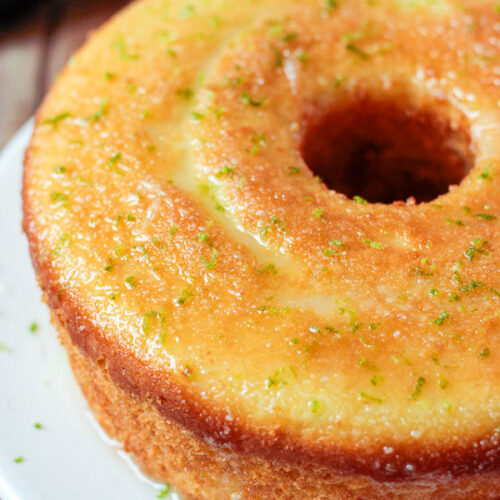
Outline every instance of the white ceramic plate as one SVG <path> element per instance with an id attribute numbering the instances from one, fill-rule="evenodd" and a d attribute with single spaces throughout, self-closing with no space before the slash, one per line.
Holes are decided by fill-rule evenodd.
<path id="1" fill-rule="evenodd" d="M 21 181 L 24 150 L 29 141 L 33 125 L 31 120 L 15 136 L 0 155 L 0 500 L 154 500 L 163 487 L 140 475 L 135 466 L 118 445 L 105 436 L 92 417 L 69 368 L 65 353 L 59 344 L 55 330 L 50 324 L 48 310 L 42 302 L 28 254 L 27 241 L 21 230 Z M 38 326 L 35 332 L 29 330 L 34 322 Z M 174 494 L 167 498 L 179 498 Z"/>

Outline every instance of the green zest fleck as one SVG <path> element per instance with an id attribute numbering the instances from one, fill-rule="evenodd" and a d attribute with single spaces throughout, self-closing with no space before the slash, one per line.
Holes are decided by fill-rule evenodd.
<path id="1" fill-rule="evenodd" d="M 443 310 L 442 310 L 440 314 L 432 323 L 439 326 L 442 325 L 445 320 L 449 318 L 449 314 L 447 311 Z"/>
<path id="2" fill-rule="evenodd" d="M 380 398 L 378 398 L 370 395 L 365 392 L 360 392 L 359 395 L 360 398 L 366 400 L 376 403 L 380 404 L 384 401 Z"/>
<path id="3" fill-rule="evenodd" d="M 90 188 L 94 187 L 93 186 L 93 183 L 90 181 L 86 179 L 81 177 L 77 177 L 78 182 Z"/>
<path id="4" fill-rule="evenodd" d="M 377 368 L 374 364 L 370 362 L 367 358 L 363 356 L 360 360 L 359 362 L 360 366 L 370 370 L 376 370 Z"/>
<path id="5" fill-rule="evenodd" d="M 301 173 L 301 170 L 297 167 L 293 166 L 289 166 L 287 167 L 288 171 L 288 174 L 291 175 L 297 175 Z"/>
<path id="6" fill-rule="evenodd" d="M 285 307 L 282 309 L 279 308 L 274 306 L 263 305 L 258 307 L 257 306 L 257 311 L 262 312 L 268 312 L 273 314 L 277 314 L 282 313 L 286 314 L 290 312 L 290 308 L 289 307 Z M 292 344 L 298 342 L 298 340 L 296 337 L 296 342 L 291 341 Z"/>
<path id="7" fill-rule="evenodd" d="M 60 237 L 58 245 L 54 251 L 53 252 L 53 256 L 56 257 L 58 256 L 63 248 L 64 247 L 68 247 L 71 243 L 71 236 L 69 233 L 65 233 Z"/>
<path id="8" fill-rule="evenodd" d="M 224 176 L 228 176 L 230 177 L 234 174 L 235 168 L 236 167 L 232 167 L 225 165 L 225 166 L 215 174 L 217 178 L 220 178 Z"/>
<path id="9" fill-rule="evenodd" d="M 472 280 L 467 284 L 466 284 L 460 288 L 460 291 L 463 292 L 468 292 L 481 287 L 484 285 L 482 282 Z"/>
<path id="10" fill-rule="evenodd" d="M 23 456 L 19 456 L 13 460 L 14 462 L 15 463 L 19 464 L 25 461 L 25 458 Z"/>
<path id="11" fill-rule="evenodd" d="M 212 269 L 215 265 L 217 261 L 216 258 L 217 254 L 217 250 L 214 248 L 211 249 L 212 254 L 212 258 L 209 262 L 203 255 L 200 259 L 202 263 L 205 267 L 207 269 Z"/>
<path id="12" fill-rule="evenodd" d="M 118 175 L 123 176 L 124 174 L 123 170 L 119 168 L 116 166 L 118 162 L 122 159 L 122 154 L 123 153 L 119 152 L 115 154 L 108 160 L 106 167 L 109 170 Z"/>
<path id="13" fill-rule="evenodd" d="M 122 40 L 118 40 L 120 41 L 115 42 L 114 47 L 115 49 L 118 53 L 121 59 L 129 61 L 134 61 L 140 58 L 137 54 L 133 54 L 129 53 L 126 46 L 124 41 Z"/>
<path id="14" fill-rule="evenodd" d="M 125 215 L 126 214 L 122 213 L 118 215 L 116 219 L 116 224 L 119 224 L 124 219 Z"/>
<path id="15" fill-rule="evenodd" d="M 324 209 L 322 208 L 315 208 L 314 210 L 313 208 L 313 213 L 314 217 L 320 220 L 325 221 L 326 221 L 326 217 L 322 214 L 324 214 Z"/>
<path id="16" fill-rule="evenodd" d="M 331 257 L 341 255 L 345 255 L 346 253 L 345 248 L 347 248 L 345 244 L 342 241 L 338 240 L 332 240 L 328 243 L 332 246 L 341 247 L 337 249 L 335 249 L 327 248 L 322 250 L 322 252 L 325 256 L 329 256 Z"/>
<path id="17" fill-rule="evenodd" d="M 205 116 L 201 113 L 195 111 L 191 113 L 192 120 L 199 121 L 205 118 Z"/>
<path id="18" fill-rule="evenodd" d="M 180 18 L 185 19 L 186 19 L 192 16 L 195 12 L 195 8 L 194 6 L 190 4 L 186 4 L 179 10 L 178 14 Z"/>
<path id="19" fill-rule="evenodd" d="M 356 45 L 354 43 L 350 42 L 345 45 L 346 50 L 350 51 L 361 59 L 364 60 L 369 60 L 370 58 L 369 54 L 361 49 Z"/>
<path id="20" fill-rule="evenodd" d="M 308 403 L 308 405 L 312 413 L 315 414 L 318 412 L 319 408 L 319 402 L 316 400 L 309 400 Z"/>
<path id="21" fill-rule="evenodd" d="M 442 405 L 443 409 L 449 414 L 451 414 L 452 408 L 452 404 L 450 402 L 444 401 Z"/>
<path id="22" fill-rule="evenodd" d="M 108 164 L 108 167 L 111 167 L 120 161 L 122 157 L 122 153 L 120 152 L 119 152 L 115 154 L 108 160 L 107 166 Z"/>
<path id="23" fill-rule="evenodd" d="M 210 240 L 208 233 L 198 233 L 198 241 L 205 243 L 211 250 L 212 256 L 211 260 L 209 262 L 205 257 L 201 256 L 200 259 L 206 269 L 211 269 L 215 266 L 216 262 L 217 250 L 213 246 Z"/>
<path id="24" fill-rule="evenodd" d="M 129 276 L 127 277 L 126 277 L 125 281 L 127 288 L 131 289 L 136 287 L 137 283 L 136 278 L 133 276 Z"/>
<path id="25" fill-rule="evenodd" d="M 446 378 L 440 373 L 439 374 L 439 385 L 442 390 L 443 390 L 447 388 L 449 384 L 449 380 Z"/>
<path id="26" fill-rule="evenodd" d="M 327 14 L 331 14 L 332 12 L 338 8 L 338 1 L 336 0 L 326 0 L 325 3 L 325 9 Z"/>
<path id="27" fill-rule="evenodd" d="M 114 266 L 114 262 L 112 258 L 108 257 L 108 262 L 106 266 L 104 268 L 105 271 L 109 272 L 113 270 Z"/>
<path id="28" fill-rule="evenodd" d="M 487 347 L 486 347 L 480 351 L 478 355 L 481 359 L 484 359 L 490 356 L 490 349 Z"/>
<path id="29" fill-rule="evenodd" d="M 283 25 L 277 22 L 273 21 L 271 23 L 272 25 L 270 29 L 271 35 L 276 36 L 283 32 Z"/>
<path id="30" fill-rule="evenodd" d="M 451 218 L 448 218 L 446 219 L 449 224 L 454 224 L 460 227 L 463 227 L 465 225 L 463 221 L 458 219 L 456 220 L 455 220 Z"/>
<path id="31" fill-rule="evenodd" d="M 351 327 L 351 332 L 354 333 L 359 329 L 362 327 L 362 323 L 358 322 L 354 322 Z"/>
<path id="32" fill-rule="evenodd" d="M 66 172 L 67 168 L 66 166 L 62 165 L 57 167 L 56 167 L 54 171 L 59 174 L 64 173 Z"/>
<path id="33" fill-rule="evenodd" d="M 227 83 L 230 87 L 235 87 L 239 85 L 244 82 L 244 79 L 240 77 L 237 77 L 233 80 L 228 80 Z"/>
<path id="34" fill-rule="evenodd" d="M 11 351 L 11 348 L 6 344 L 0 341 L 0 351 L 8 352 Z"/>
<path id="35" fill-rule="evenodd" d="M 99 120 L 108 113 L 108 105 L 109 99 L 107 98 L 103 98 L 100 102 L 100 109 L 95 113 L 85 118 L 86 121 L 92 124 L 93 123 Z"/>
<path id="36" fill-rule="evenodd" d="M 363 239 L 363 243 L 373 248 L 378 249 L 380 250 L 384 248 L 383 244 L 378 242 L 372 241 L 369 239 L 365 239 L 367 238 Z"/>
<path id="37" fill-rule="evenodd" d="M 342 241 L 338 240 L 330 240 L 329 244 L 332 245 L 344 247 L 346 247 L 346 246 Z"/>
<path id="38" fill-rule="evenodd" d="M 220 107 L 214 107 L 216 108 L 212 108 L 215 115 L 217 119 L 218 119 L 225 114 L 226 110 L 224 108 Z"/>
<path id="39" fill-rule="evenodd" d="M 268 237 L 269 226 L 262 226 L 260 229 L 260 237 L 264 239 Z"/>
<path id="40" fill-rule="evenodd" d="M 487 166 L 482 172 L 479 177 L 480 181 L 491 180 L 490 166 Z"/>
<path id="41" fill-rule="evenodd" d="M 265 384 L 266 389 L 269 389 L 274 386 L 279 385 L 288 385 L 288 384 L 281 376 L 285 370 L 287 368 L 281 368 L 276 370 L 275 370 L 273 374 L 269 377 L 266 379 Z M 292 370 L 292 374 L 296 376 L 292 367 L 289 368 Z"/>
<path id="42" fill-rule="evenodd" d="M 283 35 L 281 38 L 282 41 L 286 43 L 296 39 L 298 36 L 298 34 L 296 33 L 290 33 Z"/>
<path id="43" fill-rule="evenodd" d="M 274 55 L 274 66 L 278 68 L 282 66 L 283 60 L 283 58 L 281 52 L 275 48 L 271 46 L 270 47 L 270 48 Z"/>
<path id="44" fill-rule="evenodd" d="M 342 85 L 345 79 L 346 78 L 342 75 L 340 76 L 339 76 L 334 79 L 332 84 L 334 88 L 338 89 L 341 88 Z"/>
<path id="45" fill-rule="evenodd" d="M 219 18 L 215 16 L 211 16 L 209 19 L 210 25 L 215 28 L 219 26 L 221 21 L 220 20 Z"/>
<path id="46" fill-rule="evenodd" d="M 169 483 L 165 483 L 164 487 L 158 492 L 157 497 L 157 498 L 161 499 L 166 497 L 169 493 L 171 491 L 171 487 Z"/>
<path id="47" fill-rule="evenodd" d="M 265 146 L 266 144 L 266 140 L 264 134 L 260 133 L 254 133 L 251 138 L 251 142 L 255 145 L 248 151 L 252 154 L 256 154 L 259 152 L 260 146 Z"/>
<path id="48" fill-rule="evenodd" d="M 151 311 L 143 315 L 142 328 L 143 332 L 147 335 L 150 333 L 151 327 L 155 324 L 160 325 L 158 326 L 163 326 L 165 322 L 165 315 L 159 312 L 155 311 Z"/>
<path id="49" fill-rule="evenodd" d="M 35 422 L 34 424 L 34 428 L 39 430 L 43 428 L 42 424 L 38 422 Z"/>
<path id="50" fill-rule="evenodd" d="M 414 390 L 410 395 L 410 399 L 415 400 L 421 395 L 422 389 L 426 381 L 425 377 L 419 376 L 417 379 L 416 384 Z"/>
<path id="51" fill-rule="evenodd" d="M 485 213 L 476 213 L 478 214 L 474 214 L 474 216 L 482 219 L 488 221 L 492 221 L 497 219 L 497 217 L 493 215 Z"/>
<path id="52" fill-rule="evenodd" d="M 453 273 L 453 279 L 459 283 L 462 283 L 462 280 L 460 275 L 459 270 L 463 264 L 461 261 L 456 261 L 452 269 Z"/>
<path id="53" fill-rule="evenodd" d="M 271 263 L 266 266 L 262 268 L 257 270 L 257 273 L 260 274 L 264 274 L 270 272 L 273 274 L 277 274 L 278 271 L 273 263 Z"/>
<path id="54" fill-rule="evenodd" d="M 48 124 L 52 125 L 54 129 L 56 129 L 61 121 L 62 121 L 68 118 L 71 118 L 72 116 L 71 114 L 67 112 L 63 112 L 53 117 L 45 119 L 40 123 L 43 125 Z"/>
<path id="55" fill-rule="evenodd" d="M 303 50 L 302 49 L 298 56 L 299 60 L 303 63 L 306 63 L 308 61 L 309 57 L 307 53 Z"/>
<path id="56" fill-rule="evenodd" d="M 50 199 L 53 205 L 54 204 L 58 204 L 63 206 L 67 206 L 68 197 L 66 194 L 59 192 L 52 192 L 50 195 Z"/>
<path id="57" fill-rule="evenodd" d="M 71 288 L 71 285 L 68 283 L 64 285 L 58 290 L 56 295 L 58 300 L 60 301 L 63 293 L 66 289 L 67 290 Z"/>
<path id="58" fill-rule="evenodd" d="M 208 233 L 199 233 L 198 236 L 198 241 L 203 242 L 210 246 L 211 246 L 210 238 Z"/>
<path id="59" fill-rule="evenodd" d="M 184 304 L 193 296 L 193 292 L 192 292 L 190 287 L 189 286 L 187 287 L 181 291 L 181 295 L 180 296 L 177 300 L 177 302 L 179 305 L 183 305 Z"/>
<path id="60" fill-rule="evenodd" d="M 107 80 L 113 80 L 116 76 L 117 75 L 111 72 L 105 72 L 104 77 Z"/>
<path id="61" fill-rule="evenodd" d="M 170 236 L 174 236 L 178 230 L 178 227 L 179 226 L 176 225 L 172 226 L 169 230 L 169 234 Z"/>
<path id="62" fill-rule="evenodd" d="M 356 201 L 354 202 L 362 204 L 366 204 L 369 202 L 360 196 L 356 195 L 353 197 L 353 201 Z"/>
<path id="63" fill-rule="evenodd" d="M 489 255 L 489 251 L 484 248 L 488 245 L 488 242 L 479 238 L 474 239 L 470 242 L 472 246 L 464 252 L 467 258 L 472 261 L 476 258 L 476 255 Z"/>
<path id="64" fill-rule="evenodd" d="M 36 322 L 32 322 L 29 326 L 29 331 L 32 333 L 36 333 L 38 331 L 39 327 L 38 323 Z"/>
<path id="65" fill-rule="evenodd" d="M 247 92 L 243 91 L 241 94 L 242 100 L 243 98 L 244 103 L 250 105 L 254 107 L 258 107 L 262 105 L 265 101 L 266 99 L 265 97 L 259 101 L 252 98 Z"/>
<path id="66" fill-rule="evenodd" d="M 271 220 L 271 223 L 275 224 L 281 231 L 285 232 L 285 227 L 283 222 L 276 216 L 272 216 L 270 220 Z"/>
<path id="67" fill-rule="evenodd" d="M 177 95 L 182 97 L 187 100 L 191 100 L 194 95 L 194 93 L 192 89 L 188 88 L 181 88 L 176 91 L 176 93 Z"/>
<path id="68" fill-rule="evenodd" d="M 460 297 L 459 296 L 458 294 L 452 292 L 452 293 L 449 294 L 449 302 L 453 302 L 458 301 Z"/>

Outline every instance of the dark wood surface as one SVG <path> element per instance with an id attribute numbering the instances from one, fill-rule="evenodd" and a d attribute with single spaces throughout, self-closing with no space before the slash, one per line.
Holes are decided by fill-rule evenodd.
<path id="1" fill-rule="evenodd" d="M 76 48 L 82 44 L 89 32 L 97 27 L 125 4 L 126 0 L 81 0 L 75 1 L 52 0 L 36 2 L 23 6 L 21 12 L 14 15 L 1 16 L 0 23 L 0 149 L 15 132 L 35 111 L 54 79 Z"/>

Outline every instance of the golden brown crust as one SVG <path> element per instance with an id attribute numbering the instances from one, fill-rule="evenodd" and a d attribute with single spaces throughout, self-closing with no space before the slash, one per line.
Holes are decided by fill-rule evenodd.
<path id="1" fill-rule="evenodd" d="M 417 9 L 415 17 L 395 0 L 371 10 L 354 0 L 331 17 L 314 1 L 248 2 L 229 9 L 223 0 L 197 4 L 181 14 L 193 20 L 181 23 L 174 10 L 165 14 L 161 0 L 137 4 L 102 30 L 68 68 L 43 106 L 26 160 L 23 192 L 24 226 L 36 270 L 51 307 L 75 344 L 91 361 L 105 364 L 113 382 L 148 405 L 152 402 L 169 423 L 189 430 L 200 442 L 230 449 L 242 459 L 294 469 L 318 467 L 337 481 L 342 475 L 354 488 L 364 475 L 378 481 L 380 491 L 427 480 L 442 491 L 453 491 L 452 480 L 485 496 L 500 467 L 498 383 L 500 379 L 498 295 L 499 200 L 498 195 L 498 96 L 494 70 L 487 60 L 495 31 L 491 2 L 469 3 L 463 11 L 454 1 Z M 324 110 L 351 104 L 387 109 L 423 110 L 446 140 L 472 140 L 474 166 L 462 184 L 431 204 L 368 205 L 354 202 L 318 184 L 300 156 L 309 125 L 321 119 Z M 480 51 L 475 66 L 453 73 L 470 44 Z M 388 49 L 390 43 L 414 46 L 416 54 L 438 53 L 424 64 L 412 54 Z M 213 11 L 221 15 L 223 28 L 200 35 Z M 341 91 L 329 85 L 340 69 L 350 78 Z M 201 70 L 208 70 L 204 87 L 193 92 Z M 165 62 L 164 39 L 176 64 Z M 336 65 L 324 65 L 334 47 Z M 451 34 L 446 43 L 437 43 L 444 29 Z M 481 491 L 475 473 L 488 485 Z M 141 24 L 154 26 L 151 31 L 139 30 Z M 476 30 L 467 28 L 473 18 Z"/>

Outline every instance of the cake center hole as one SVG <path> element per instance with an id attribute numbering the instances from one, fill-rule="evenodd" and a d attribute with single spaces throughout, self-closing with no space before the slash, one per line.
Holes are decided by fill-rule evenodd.
<path id="1" fill-rule="evenodd" d="M 430 201 L 447 192 L 451 185 L 459 184 L 473 165 L 474 161 L 469 132 L 465 126 L 453 127 L 447 120 L 430 110 L 399 107 L 393 103 L 362 99 L 331 110 L 310 125 L 304 137 L 302 147 L 303 158 L 311 170 L 325 182 L 328 187 L 349 197 L 360 196 L 370 202 L 391 203 L 413 198 L 417 203 Z"/>

